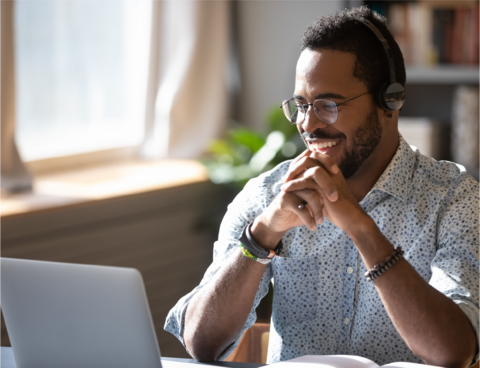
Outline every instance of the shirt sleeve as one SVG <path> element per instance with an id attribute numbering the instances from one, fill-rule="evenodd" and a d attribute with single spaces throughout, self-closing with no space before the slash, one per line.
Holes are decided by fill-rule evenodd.
<path id="1" fill-rule="evenodd" d="M 467 179 L 461 181 L 455 189 L 451 189 L 445 198 L 444 209 L 440 214 L 438 221 L 438 250 L 432 264 L 432 276 L 430 284 L 452 300 L 460 307 L 469 320 L 479 341 L 479 206 L 479 194 L 478 182 L 468 175 Z M 480 358 L 476 352 L 475 363 Z"/>
<path id="2" fill-rule="evenodd" d="M 235 251 L 238 247 L 238 240 L 244 227 L 249 223 L 253 222 L 256 217 L 261 214 L 266 206 L 274 197 L 273 193 L 267 194 L 273 189 L 267 182 L 275 179 L 270 175 L 264 174 L 257 178 L 250 180 L 245 187 L 229 206 L 220 228 L 218 241 L 214 243 L 213 262 L 209 267 L 200 283 L 196 288 L 179 300 L 175 306 L 171 309 L 166 319 L 164 329 L 178 338 L 181 343 L 185 346 L 184 337 L 184 330 L 185 316 L 189 301 L 215 274 Z M 263 297 L 267 294 L 270 281 L 272 277 L 272 271 L 270 263 L 266 269 L 261 281 L 255 297 L 254 302 L 246 323 L 241 333 L 233 344 L 226 349 L 218 359 L 223 360 L 228 357 L 238 344 L 245 331 L 255 323 L 256 319 L 256 315 L 255 310 Z"/>

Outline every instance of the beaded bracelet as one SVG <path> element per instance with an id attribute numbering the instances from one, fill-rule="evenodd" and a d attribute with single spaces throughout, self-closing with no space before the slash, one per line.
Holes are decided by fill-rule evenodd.
<path id="1" fill-rule="evenodd" d="M 385 262 L 377 264 L 371 269 L 365 273 L 365 277 L 366 277 L 368 281 L 372 281 L 378 277 L 391 267 L 394 264 L 403 257 L 404 252 L 399 245 L 389 256 L 385 258 Z"/>
<path id="2" fill-rule="evenodd" d="M 238 245 L 241 249 L 241 250 L 242 253 L 245 257 L 250 258 L 262 264 L 268 264 L 271 262 L 271 258 L 267 259 L 265 259 L 259 258 L 252 254 L 248 249 L 244 247 L 242 243 L 239 243 Z"/>

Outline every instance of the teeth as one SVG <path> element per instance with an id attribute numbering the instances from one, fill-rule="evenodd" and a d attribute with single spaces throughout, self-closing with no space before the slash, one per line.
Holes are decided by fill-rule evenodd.
<path id="1" fill-rule="evenodd" d="M 338 143 L 334 141 L 330 141 L 328 142 L 324 142 L 318 143 L 310 142 L 310 147 L 315 150 L 319 150 L 327 147 L 331 147 L 336 145 Z"/>

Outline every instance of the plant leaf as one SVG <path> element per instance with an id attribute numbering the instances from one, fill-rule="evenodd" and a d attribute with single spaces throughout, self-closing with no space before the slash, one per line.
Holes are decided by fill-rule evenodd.
<path id="1" fill-rule="evenodd" d="M 252 130 L 245 128 L 236 128 L 228 132 L 232 142 L 248 147 L 250 151 L 254 153 L 258 151 L 265 143 L 265 138 L 260 134 Z"/>
<path id="2" fill-rule="evenodd" d="M 292 136 L 299 134 L 296 126 L 291 124 L 285 116 L 282 109 L 277 106 L 274 106 L 267 111 L 266 116 L 266 120 L 272 132 L 273 131 L 277 130 L 282 132 L 288 140 Z"/>

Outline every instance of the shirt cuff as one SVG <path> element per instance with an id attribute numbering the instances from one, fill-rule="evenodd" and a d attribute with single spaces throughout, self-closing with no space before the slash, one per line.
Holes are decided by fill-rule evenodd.
<path id="1" fill-rule="evenodd" d="M 479 359 L 479 352 L 478 348 L 479 338 L 479 309 L 472 303 L 466 300 L 453 300 L 462 310 L 465 314 L 469 320 L 475 332 L 477 340 L 477 351 L 474 359 L 470 365 L 475 364 Z"/>
<path id="2" fill-rule="evenodd" d="M 184 339 L 184 333 L 186 312 L 190 301 L 193 297 L 200 289 L 202 287 L 198 287 L 191 292 L 180 299 L 177 303 L 174 308 L 172 308 L 167 316 L 166 321 L 164 326 L 164 330 L 169 332 L 173 334 L 182 344 L 188 352 Z"/>
<path id="3" fill-rule="evenodd" d="M 189 303 L 193 297 L 200 289 L 199 287 L 181 299 L 179 301 L 173 309 L 168 314 L 164 328 L 167 331 L 173 334 L 182 344 L 185 348 L 188 354 L 191 355 L 188 350 L 185 343 L 184 338 L 185 319 L 187 310 Z M 223 360 L 227 358 L 233 351 L 238 345 L 245 331 L 250 326 L 245 326 L 240 334 L 232 344 L 228 346 L 225 350 L 216 360 Z"/>

